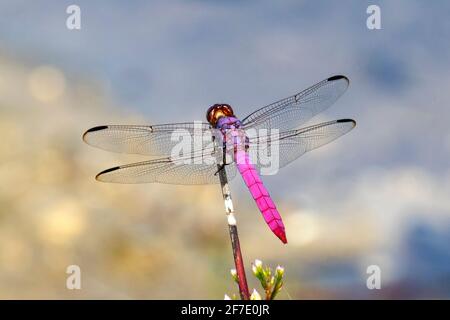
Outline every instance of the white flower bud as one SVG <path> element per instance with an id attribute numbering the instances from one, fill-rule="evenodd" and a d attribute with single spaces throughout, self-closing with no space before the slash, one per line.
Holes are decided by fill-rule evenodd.
<path id="1" fill-rule="evenodd" d="M 278 265 L 276 269 L 276 271 L 277 275 L 282 276 L 283 276 L 284 272 L 284 268 Z"/>
<path id="2" fill-rule="evenodd" d="M 250 297 L 250 300 L 262 300 L 261 296 L 260 295 L 256 290 L 257 289 L 254 289 Z"/>

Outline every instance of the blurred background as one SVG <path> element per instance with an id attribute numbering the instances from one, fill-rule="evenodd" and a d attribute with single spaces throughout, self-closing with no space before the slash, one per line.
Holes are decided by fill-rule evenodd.
<path id="1" fill-rule="evenodd" d="M 354 117 L 358 126 L 346 136 L 299 159 L 273 176 L 263 177 L 285 221 L 289 243 L 285 246 L 269 231 L 239 176 L 231 184 L 238 219 L 243 253 L 247 268 L 256 257 L 271 266 L 282 265 L 286 268 L 286 286 L 279 299 L 340 298 L 348 299 L 413 298 L 450 298 L 450 171 L 448 165 L 450 150 L 450 132 L 448 128 L 450 92 L 450 26 L 448 1 L 280 1 L 215 1 L 20 1 L 2 0 L 0 10 L 0 298 L 55 299 L 103 298 L 183 299 L 218 299 L 237 290 L 228 273 L 234 264 L 219 186 L 121 185 L 95 182 L 94 175 L 107 167 L 147 158 L 104 152 L 82 143 L 81 134 L 90 127 L 105 124 L 153 124 L 204 119 L 206 108 L 217 102 L 230 103 L 241 118 L 255 109 L 292 94 L 334 74 L 346 74 L 351 80 L 350 88 L 333 107 L 310 122 Z M 73 264 L 80 266 L 82 290 L 66 290 L 66 267 Z M 381 30 L 368 30 L 366 8 L 372 3 L 381 6 Z M 73 3 L 81 8 L 81 30 L 68 30 L 66 8 Z M 381 290 L 367 290 L 367 266 L 378 265 L 381 269 Z M 250 288 L 258 287 L 252 278 Z"/>

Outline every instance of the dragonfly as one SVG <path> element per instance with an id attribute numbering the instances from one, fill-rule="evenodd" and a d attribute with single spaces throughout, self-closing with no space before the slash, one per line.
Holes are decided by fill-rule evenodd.
<path id="1" fill-rule="evenodd" d="M 287 243 L 285 228 L 280 214 L 261 178 L 261 172 L 265 168 L 261 161 L 260 152 L 251 157 L 251 150 L 259 149 L 265 151 L 276 146 L 279 168 L 284 167 L 307 152 L 329 143 L 347 133 L 357 125 L 353 119 L 341 119 L 303 127 L 300 126 L 331 106 L 349 87 L 349 79 L 341 74 L 328 78 L 298 93 L 260 108 L 241 120 L 235 114 L 232 107 L 226 103 L 215 104 L 208 109 L 206 115 L 207 122 L 189 122 L 154 125 L 102 125 L 91 128 L 84 133 L 83 140 L 89 145 L 113 152 L 147 155 L 156 158 L 141 162 L 117 166 L 100 172 L 96 177 L 97 181 L 117 183 L 159 183 L 189 185 L 213 184 L 220 183 L 219 173 L 225 173 L 228 179 L 232 179 L 239 173 L 248 189 L 269 228 L 283 243 Z M 185 143 L 188 147 L 179 153 L 173 152 L 184 138 L 188 138 Z M 275 131 L 277 134 L 266 135 L 254 133 Z"/>

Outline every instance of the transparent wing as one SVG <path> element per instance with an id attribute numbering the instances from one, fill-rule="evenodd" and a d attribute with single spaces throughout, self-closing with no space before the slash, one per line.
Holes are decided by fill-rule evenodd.
<path id="1" fill-rule="evenodd" d="M 103 182 L 122 183 L 158 183 L 188 185 L 215 184 L 220 183 L 217 162 L 212 163 L 210 158 L 206 159 L 200 156 L 198 157 L 179 159 L 176 162 L 168 158 L 158 159 L 120 166 L 108 169 L 98 174 L 95 179 Z M 232 179 L 236 174 L 236 166 L 232 163 L 224 167 L 226 171 L 228 179 Z M 190 163 L 182 163 L 187 160 Z"/>
<path id="2" fill-rule="evenodd" d="M 264 107 L 247 116 L 242 122 L 245 129 L 253 128 L 258 130 L 263 128 L 268 129 L 274 128 L 283 131 L 293 129 L 306 122 L 319 113 L 331 106 L 345 91 L 348 88 L 349 82 L 348 78 L 339 75 L 328 78 L 299 93 Z"/>
<path id="3" fill-rule="evenodd" d="M 191 123 L 179 123 L 147 126 L 125 125 L 112 125 L 98 126 L 90 129 L 84 133 L 83 140 L 90 145 L 112 152 L 138 154 L 154 156 L 170 156 L 174 147 L 182 141 L 189 142 L 192 152 L 207 148 L 211 150 L 212 134 L 212 130 L 209 124 L 198 122 Z M 197 145 L 200 141 L 201 145 Z"/>
<path id="4" fill-rule="evenodd" d="M 353 120 L 349 119 L 342 119 L 319 124 L 296 130 L 289 131 L 281 133 L 278 137 L 257 137 L 249 139 L 249 150 L 252 161 L 258 169 L 267 168 L 275 164 L 267 161 L 274 161 L 269 159 L 277 159 L 270 157 L 278 155 L 278 166 L 274 169 L 282 168 L 305 153 L 331 142 L 353 129 L 357 123 Z M 279 148 L 277 153 L 277 149 L 276 144 Z"/>

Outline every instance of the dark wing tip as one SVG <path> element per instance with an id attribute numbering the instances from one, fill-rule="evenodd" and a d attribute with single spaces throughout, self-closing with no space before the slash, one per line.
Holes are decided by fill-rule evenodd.
<path id="1" fill-rule="evenodd" d="M 113 167 L 105 170 L 97 174 L 95 178 L 96 180 L 101 181 L 99 178 L 103 175 L 110 172 L 115 171 L 121 168 L 120 166 L 115 166 L 117 167 Z"/>
<path id="2" fill-rule="evenodd" d="M 336 75 L 331 77 L 330 77 L 326 80 L 329 81 L 334 81 L 344 79 L 349 83 L 350 82 L 348 78 L 346 76 L 342 75 Z"/>
<path id="3" fill-rule="evenodd" d="M 356 126 L 356 121 L 352 119 L 340 119 L 335 121 L 337 122 L 335 123 L 345 123 L 349 122 L 353 123 L 353 126 Z"/>
<path id="4" fill-rule="evenodd" d="M 93 132 L 103 130 L 108 128 L 108 126 L 104 125 L 100 126 L 98 126 L 88 129 L 83 135 L 83 140 L 86 141 L 85 138 L 87 134 Z"/>

